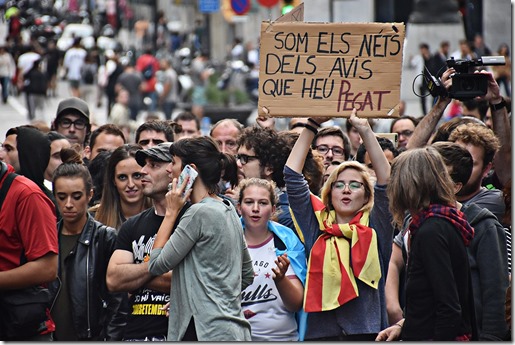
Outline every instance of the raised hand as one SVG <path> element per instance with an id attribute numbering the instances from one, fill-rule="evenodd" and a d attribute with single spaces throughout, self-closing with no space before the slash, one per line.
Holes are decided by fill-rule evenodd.
<path id="1" fill-rule="evenodd" d="M 370 126 L 369 122 L 367 118 L 360 118 L 357 116 L 357 112 L 356 108 L 354 108 L 351 113 L 351 115 L 349 119 L 350 123 L 354 126 L 359 133 L 363 133 L 366 130 L 370 128 Z"/>
<path id="2" fill-rule="evenodd" d="M 269 128 L 274 129 L 275 127 L 275 119 L 271 117 L 262 116 L 258 116 L 256 119 L 257 124 L 262 128 Z"/>
<path id="3" fill-rule="evenodd" d="M 277 282 L 282 280 L 284 278 L 290 264 L 289 258 L 288 258 L 286 253 L 278 257 L 275 261 L 276 267 L 271 269 L 273 270 L 274 275 L 273 279 Z"/>

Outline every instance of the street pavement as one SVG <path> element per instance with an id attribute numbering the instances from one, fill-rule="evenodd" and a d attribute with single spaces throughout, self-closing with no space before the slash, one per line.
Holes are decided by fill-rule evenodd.
<path id="1" fill-rule="evenodd" d="M 0 103 L 0 142 L 4 140 L 6 131 L 13 127 L 29 124 L 25 98 L 25 93 L 15 96 L 9 96 L 7 104 Z M 43 108 L 36 111 L 36 120 L 42 120 L 50 127 L 51 122 L 55 117 L 57 108 L 60 101 L 71 96 L 71 94 L 66 81 L 60 80 L 57 87 L 57 97 L 46 97 L 43 103 Z M 92 121 L 100 125 L 106 123 L 107 113 L 107 102 L 105 97 L 103 97 L 102 107 L 98 108 L 95 101 L 88 101 Z"/>

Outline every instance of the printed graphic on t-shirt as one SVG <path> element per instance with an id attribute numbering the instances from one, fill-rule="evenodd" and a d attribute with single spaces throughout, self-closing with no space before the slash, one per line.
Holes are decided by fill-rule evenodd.
<path id="1" fill-rule="evenodd" d="M 143 288 L 135 292 L 131 299 L 132 299 L 132 315 L 150 315 L 157 316 L 166 315 L 166 311 L 161 309 L 170 299 L 169 294 L 163 293 L 150 289 Z M 138 264 L 149 260 L 151 251 L 155 240 L 155 235 L 149 238 L 145 235 L 141 235 L 138 240 L 134 240 L 132 243 L 134 262 Z"/>
<path id="2" fill-rule="evenodd" d="M 166 315 L 166 310 L 161 310 L 165 304 L 169 302 L 170 298 L 168 294 L 161 293 L 160 295 L 156 290 L 147 289 L 143 289 L 137 292 L 133 297 L 132 315 L 153 315 L 155 316 Z"/>
<path id="3" fill-rule="evenodd" d="M 274 275 L 271 269 L 276 267 L 275 261 L 277 257 L 272 236 L 267 242 L 259 246 L 248 246 L 255 274 L 253 283 L 242 292 L 242 308 L 245 316 L 251 325 L 251 333 L 253 341 L 261 341 L 265 340 L 276 341 L 285 341 L 298 340 L 297 327 L 294 315 L 286 309 L 273 279 Z M 295 275 L 291 265 L 290 265 L 286 273 L 286 277 Z"/>
<path id="4" fill-rule="evenodd" d="M 148 239 L 148 240 L 145 244 L 145 235 L 141 235 L 137 241 L 132 242 L 134 261 L 136 263 L 147 262 L 150 258 L 150 253 L 152 249 L 155 239 L 155 235 Z"/>

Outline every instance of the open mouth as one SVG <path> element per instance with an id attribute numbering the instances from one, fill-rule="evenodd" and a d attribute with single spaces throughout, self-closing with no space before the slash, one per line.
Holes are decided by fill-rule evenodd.
<path id="1" fill-rule="evenodd" d="M 346 205 L 350 204 L 352 201 L 350 198 L 344 198 L 340 200 L 342 201 L 341 202 Z"/>

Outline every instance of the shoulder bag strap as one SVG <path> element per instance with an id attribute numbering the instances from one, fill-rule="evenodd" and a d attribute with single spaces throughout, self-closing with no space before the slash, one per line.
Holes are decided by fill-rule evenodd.
<path id="1" fill-rule="evenodd" d="M 6 177 L 4 181 L 0 190 L 0 209 L 1 209 L 6 196 L 12 182 L 18 175 L 19 174 L 13 173 L 9 173 Z"/>

